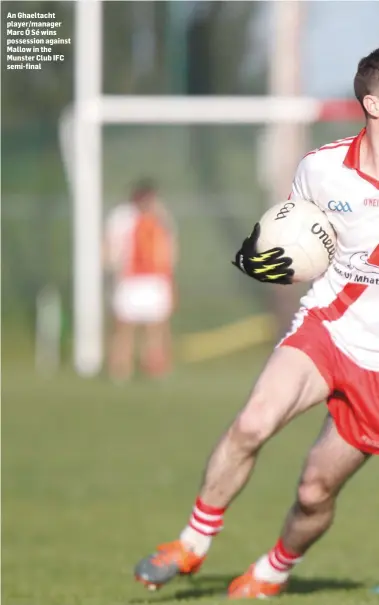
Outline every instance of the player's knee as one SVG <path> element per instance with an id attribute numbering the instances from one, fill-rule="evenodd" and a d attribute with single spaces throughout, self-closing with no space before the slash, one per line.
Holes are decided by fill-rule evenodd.
<path id="1" fill-rule="evenodd" d="M 309 514 L 328 508 L 333 505 L 333 492 L 327 480 L 315 469 L 307 469 L 302 477 L 298 487 L 297 498 L 298 505 L 304 513 Z"/>
<path id="2" fill-rule="evenodd" d="M 270 437 L 273 433 L 275 424 L 270 410 L 270 406 L 265 404 L 265 398 L 260 394 L 253 394 L 248 403 L 235 420 L 232 430 L 237 436 L 247 447 L 253 451 L 258 450 Z"/>

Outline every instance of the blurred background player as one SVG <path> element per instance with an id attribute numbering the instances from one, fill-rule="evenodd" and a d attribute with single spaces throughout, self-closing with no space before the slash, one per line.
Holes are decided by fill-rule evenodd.
<path id="1" fill-rule="evenodd" d="M 112 280 L 111 306 L 113 318 L 113 323 L 108 352 L 108 375 L 115 380 L 129 379 L 133 375 L 136 346 L 136 328 L 140 328 L 140 356 L 142 370 L 151 377 L 164 376 L 171 368 L 171 331 L 170 322 L 174 305 L 174 266 L 176 258 L 176 241 L 172 220 L 168 212 L 158 197 L 155 184 L 150 180 L 141 180 L 132 189 L 129 201 L 120 204 L 113 208 L 106 221 L 104 251 L 105 267 L 110 272 Z"/>

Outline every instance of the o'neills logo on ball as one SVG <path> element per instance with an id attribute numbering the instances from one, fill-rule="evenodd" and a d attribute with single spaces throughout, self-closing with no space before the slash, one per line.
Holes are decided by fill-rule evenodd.
<path id="1" fill-rule="evenodd" d="M 330 260 L 331 261 L 335 253 L 336 249 L 332 240 L 327 233 L 322 227 L 319 223 L 315 223 L 311 228 L 311 232 L 318 236 L 323 245 L 327 252 Z"/>

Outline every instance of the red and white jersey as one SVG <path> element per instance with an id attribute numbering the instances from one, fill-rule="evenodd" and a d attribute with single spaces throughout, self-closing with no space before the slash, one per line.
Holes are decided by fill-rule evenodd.
<path id="1" fill-rule="evenodd" d="M 301 301 L 305 314 L 312 313 L 321 319 L 336 346 L 359 366 L 368 370 L 379 372 L 379 181 L 360 171 L 360 146 L 366 130 L 362 130 L 358 136 L 337 141 L 307 154 L 299 164 L 292 188 L 290 199 L 298 198 L 312 201 L 325 212 L 337 235 L 336 254 L 326 273 L 314 282 L 311 288 Z"/>

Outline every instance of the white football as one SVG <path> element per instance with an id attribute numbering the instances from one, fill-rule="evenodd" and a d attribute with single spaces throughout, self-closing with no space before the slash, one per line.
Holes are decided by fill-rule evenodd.
<path id="1" fill-rule="evenodd" d="M 335 233 L 324 212 L 311 202 L 302 200 L 287 200 L 272 207 L 264 214 L 260 221 L 261 230 L 257 245 L 258 253 L 276 247 L 283 247 L 285 254 L 293 259 L 294 281 L 301 282 L 314 280 L 326 271 L 335 253 L 336 241 Z"/>

